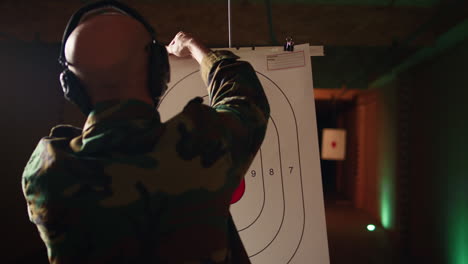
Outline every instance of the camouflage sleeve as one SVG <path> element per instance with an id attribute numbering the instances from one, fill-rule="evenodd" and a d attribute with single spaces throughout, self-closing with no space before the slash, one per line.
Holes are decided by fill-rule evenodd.
<path id="1" fill-rule="evenodd" d="M 36 225 L 42 240 L 47 248 L 47 255 L 51 264 L 70 264 L 77 263 L 84 264 L 113 263 L 149 263 L 144 261 L 137 261 L 147 256 L 142 251 L 144 243 L 148 241 L 148 235 L 139 230 L 140 222 L 144 222 L 144 215 L 137 209 L 140 203 L 136 202 L 130 207 L 108 207 L 102 206 L 101 200 L 112 191 L 98 182 L 108 177 L 92 166 L 95 172 L 89 172 L 90 167 L 86 161 L 77 162 L 67 158 L 55 145 L 63 145 L 64 140 L 44 138 L 38 145 L 23 174 L 22 185 L 24 195 L 27 202 L 29 220 Z M 76 179 L 81 175 L 82 179 Z"/>
<path id="2" fill-rule="evenodd" d="M 251 154 L 255 154 L 259 148 L 263 140 L 265 133 L 270 112 L 268 101 L 261 84 L 252 66 L 248 62 L 242 61 L 238 61 L 239 57 L 228 51 L 215 51 L 208 54 L 202 61 L 201 70 L 202 77 L 208 88 L 208 92 L 211 106 L 219 113 L 225 121 L 227 128 L 234 132 L 232 140 L 237 144 L 245 144 L 247 151 Z"/>

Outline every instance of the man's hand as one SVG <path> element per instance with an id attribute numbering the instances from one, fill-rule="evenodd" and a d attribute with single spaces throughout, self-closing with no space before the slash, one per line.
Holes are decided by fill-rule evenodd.
<path id="1" fill-rule="evenodd" d="M 181 32 L 177 33 L 173 40 L 171 42 L 166 48 L 169 54 L 174 55 L 178 57 L 183 57 L 192 56 L 199 64 L 204 57 L 210 50 L 203 45 L 200 41 L 195 38 L 190 34 L 181 31 Z"/>

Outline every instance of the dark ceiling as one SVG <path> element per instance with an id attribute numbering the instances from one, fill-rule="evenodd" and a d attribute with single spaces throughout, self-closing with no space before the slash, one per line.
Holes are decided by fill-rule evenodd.
<path id="1" fill-rule="evenodd" d="M 232 46 L 263 46 L 282 43 L 286 36 L 291 35 L 296 43 L 309 43 L 313 45 L 344 46 L 389 46 L 397 44 L 418 46 L 431 44 L 437 36 L 467 17 L 468 10 L 467 1 L 463 0 L 299 0 L 293 1 L 279 0 L 231 0 L 232 16 Z M 180 30 L 191 32 L 197 35 L 212 47 L 224 47 L 228 45 L 227 1 L 199 1 L 175 0 L 169 1 L 147 0 L 129 0 L 123 1 L 141 12 L 155 27 L 162 42 L 167 43 Z M 15 39 L 28 41 L 35 40 L 46 42 L 59 42 L 66 23 L 71 14 L 78 8 L 89 1 L 79 0 L 44 0 L 38 1 L 16 0 L 1 0 L 0 5 L 0 40 Z"/>

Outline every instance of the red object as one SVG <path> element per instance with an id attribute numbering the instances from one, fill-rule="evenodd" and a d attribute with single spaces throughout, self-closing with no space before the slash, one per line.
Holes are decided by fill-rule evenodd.
<path id="1" fill-rule="evenodd" d="M 334 140 L 331 144 L 332 144 L 332 148 L 335 148 L 337 144 L 336 143 Z"/>
<path id="2" fill-rule="evenodd" d="M 235 191 L 234 192 L 231 199 L 231 204 L 233 204 L 239 201 L 242 197 L 245 191 L 245 181 L 243 178 L 241 182 Z"/>

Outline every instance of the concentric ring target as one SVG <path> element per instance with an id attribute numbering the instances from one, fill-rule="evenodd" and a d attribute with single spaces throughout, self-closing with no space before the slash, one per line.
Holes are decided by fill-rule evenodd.
<path id="1" fill-rule="evenodd" d="M 305 227 L 305 208 L 298 128 L 297 119 L 292 104 L 282 89 L 272 80 L 267 76 L 257 71 L 257 75 L 261 81 L 270 103 L 271 115 L 264 142 L 245 176 L 245 192 L 240 200 L 231 206 L 231 212 L 247 251 L 253 262 L 258 256 L 271 254 L 279 247 L 286 249 L 288 253 L 282 255 L 280 259 L 276 258 L 276 263 L 289 263 L 294 257 L 302 241 Z M 202 96 L 205 104 L 209 103 L 206 88 L 200 78 L 199 71 L 195 70 L 187 73 L 172 84 L 166 93 L 160 100 L 159 109 L 162 118 L 176 114 L 175 109 L 181 110 L 188 101 L 197 96 Z M 285 157 L 281 153 L 289 153 Z"/>

